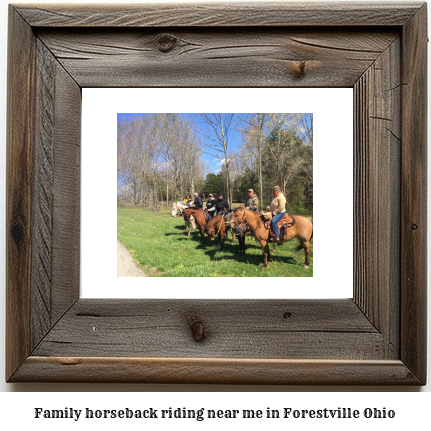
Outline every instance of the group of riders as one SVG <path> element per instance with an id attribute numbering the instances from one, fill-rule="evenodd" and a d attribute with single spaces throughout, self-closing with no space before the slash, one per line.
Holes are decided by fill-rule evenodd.
<path id="1" fill-rule="evenodd" d="M 271 201 L 266 210 L 272 213 L 271 225 L 274 235 L 272 240 L 278 242 L 279 240 L 279 235 L 278 222 L 283 218 L 286 213 L 286 199 L 279 186 L 274 186 L 272 190 Z M 196 193 L 194 193 L 194 202 L 188 194 L 184 200 L 184 203 L 204 210 L 207 212 L 209 220 L 218 214 L 222 214 L 229 211 L 229 205 L 222 193 L 218 193 L 218 200 L 215 200 L 213 194 L 209 194 L 209 198 L 206 204 L 206 208 L 203 208 L 203 202 L 201 197 Z M 245 202 L 245 208 L 258 212 L 259 200 L 255 194 L 253 189 L 248 189 L 248 196 Z"/>

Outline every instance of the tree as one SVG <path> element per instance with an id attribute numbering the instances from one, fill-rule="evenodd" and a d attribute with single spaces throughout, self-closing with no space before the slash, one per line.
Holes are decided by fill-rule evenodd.
<path id="1" fill-rule="evenodd" d="M 191 195 L 195 192 L 196 182 L 200 180 L 203 177 L 204 165 L 200 159 L 202 154 L 202 150 L 196 130 L 196 126 L 186 115 L 185 119 L 183 139 L 183 165 L 184 171 L 182 175 Z M 183 192 L 181 189 L 181 196 L 183 196 Z"/>
<path id="2" fill-rule="evenodd" d="M 259 205 L 262 209 L 263 184 L 262 161 L 262 157 L 264 150 L 265 141 L 264 136 L 264 131 L 267 125 L 269 114 L 263 113 L 256 113 L 254 114 L 250 114 L 240 117 L 245 126 L 242 131 L 246 136 L 246 138 L 250 146 L 255 149 L 255 153 L 257 156 L 257 160 L 258 176 L 260 197 L 259 201 Z"/>
<path id="3" fill-rule="evenodd" d="M 313 115 L 310 113 L 304 113 L 300 114 L 294 114 L 297 126 L 298 135 L 302 140 L 304 145 L 303 148 L 303 156 L 304 160 L 302 172 L 304 176 L 307 199 L 312 206 L 313 198 Z"/>
<path id="4" fill-rule="evenodd" d="M 203 144 L 207 150 L 206 153 L 222 161 L 226 169 L 226 179 L 227 199 L 230 206 L 232 203 L 232 190 L 229 167 L 232 160 L 229 153 L 230 149 L 229 143 L 235 120 L 235 114 L 231 113 L 202 113 L 200 115 L 203 120 L 205 125 L 207 126 L 205 132 L 202 133 L 205 139 Z"/>
<path id="5" fill-rule="evenodd" d="M 211 193 L 214 194 L 221 192 L 223 188 L 223 181 L 222 174 L 209 173 L 206 175 L 206 179 L 205 182 L 202 187 L 202 194 L 207 195 Z"/>
<path id="6" fill-rule="evenodd" d="M 203 170 L 202 163 L 200 159 L 201 153 L 198 140 L 187 116 L 176 114 L 141 114 L 128 121 L 119 122 L 117 126 L 117 183 L 119 195 L 124 195 L 127 204 L 151 206 L 155 210 L 159 210 L 159 202 L 165 198 L 168 209 L 171 197 L 183 195 L 183 187 L 194 189 L 194 181 L 200 181 Z"/>
<path id="7" fill-rule="evenodd" d="M 278 184 L 295 205 L 303 206 L 308 212 L 312 207 L 312 114 L 255 114 L 241 115 L 241 119 L 243 143 L 239 151 L 239 156 L 244 163 L 241 175 L 237 175 L 235 186 L 238 194 L 244 193 L 245 187 L 256 189 L 257 185 L 260 203 L 264 207 L 274 184 Z M 307 128 L 302 124 L 307 120 Z"/>

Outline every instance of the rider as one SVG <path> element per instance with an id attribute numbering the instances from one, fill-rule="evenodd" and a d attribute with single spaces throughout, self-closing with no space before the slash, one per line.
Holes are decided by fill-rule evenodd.
<path id="1" fill-rule="evenodd" d="M 203 204 L 202 200 L 198 195 L 197 193 L 194 193 L 194 198 L 193 206 L 198 209 L 203 209 Z"/>
<path id="2" fill-rule="evenodd" d="M 246 200 L 245 204 L 245 208 L 248 209 L 255 211 L 258 211 L 259 200 L 257 196 L 254 194 L 254 190 L 253 189 L 249 189 L 248 192 L 248 197 Z"/>
<path id="3" fill-rule="evenodd" d="M 223 198 L 223 194 L 220 192 L 218 195 L 218 199 L 216 203 L 216 210 L 217 214 L 223 213 L 229 210 L 229 205 L 227 201 Z"/>
<path id="4" fill-rule="evenodd" d="M 191 205 L 192 199 L 191 201 L 190 195 L 186 195 L 186 196 L 183 201 L 185 204 L 190 205 Z"/>
<path id="5" fill-rule="evenodd" d="M 267 207 L 267 211 L 271 211 L 273 215 L 271 223 L 272 228 L 276 238 L 272 241 L 279 242 L 279 237 L 278 222 L 283 218 L 286 212 L 285 206 L 286 204 L 286 200 L 279 186 L 274 186 L 272 193 L 272 199 L 269 207 Z"/>
<path id="6" fill-rule="evenodd" d="M 213 196 L 213 194 L 209 194 L 209 198 L 206 205 L 206 208 L 208 212 L 208 217 L 210 221 L 212 217 L 214 217 L 216 209 L 216 201 Z"/>

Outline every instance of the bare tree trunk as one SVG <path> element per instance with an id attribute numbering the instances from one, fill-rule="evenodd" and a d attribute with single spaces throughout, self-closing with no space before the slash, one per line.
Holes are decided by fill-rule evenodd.
<path id="1" fill-rule="evenodd" d="M 230 164 L 228 147 L 229 131 L 235 118 L 234 114 L 200 114 L 200 115 L 208 125 L 210 132 L 206 134 L 202 134 L 213 144 L 203 144 L 215 154 L 209 154 L 224 162 L 226 169 L 226 183 L 227 193 L 226 197 L 230 206 L 232 203 L 232 199 L 233 195 L 229 165 Z M 211 132 L 216 137 L 211 136 Z"/>
<path id="2" fill-rule="evenodd" d="M 170 209 L 169 208 L 169 194 L 168 177 L 168 171 L 166 166 L 166 210 Z"/>
<path id="3" fill-rule="evenodd" d="M 259 144 L 259 176 L 260 194 L 260 201 L 259 199 L 260 208 L 262 208 L 263 187 L 262 172 L 262 157 L 261 148 Z"/>
<path id="4" fill-rule="evenodd" d="M 227 186 L 227 193 L 228 203 L 231 208 L 232 197 L 232 194 L 230 178 L 229 165 L 227 150 L 227 145 L 226 141 L 225 136 L 223 121 L 221 114 L 219 114 L 221 132 L 223 147 L 225 159 Z"/>

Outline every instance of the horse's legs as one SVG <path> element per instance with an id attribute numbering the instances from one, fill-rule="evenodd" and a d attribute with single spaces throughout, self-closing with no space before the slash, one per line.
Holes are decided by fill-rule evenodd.
<path id="1" fill-rule="evenodd" d="M 232 241 L 231 240 L 231 245 L 234 245 L 235 237 L 235 233 L 234 235 L 233 231 L 231 231 Z"/>
<path id="2" fill-rule="evenodd" d="M 187 233 L 187 237 L 190 237 L 190 222 L 186 222 L 185 225 L 186 225 Z"/>
<path id="3" fill-rule="evenodd" d="M 268 257 L 269 263 L 272 263 L 272 258 L 269 245 L 268 242 L 266 245 Z"/>
<path id="4" fill-rule="evenodd" d="M 219 236 L 220 248 L 222 250 L 223 250 L 225 235 L 225 233 L 220 232 L 218 236 Z"/>
<path id="5" fill-rule="evenodd" d="M 240 247 L 240 253 L 241 253 L 245 255 L 245 236 L 243 235 L 239 235 L 238 238 L 239 243 Z"/>
<path id="6" fill-rule="evenodd" d="M 196 231 L 196 227 L 195 222 L 194 220 L 191 220 L 191 222 L 194 232 Z"/>
<path id="7" fill-rule="evenodd" d="M 260 242 L 261 244 L 264 261 L 264 266 L 263 264 L 262 269 L 266 269 L 266 268 L 271 261 L 271 256 L 268 245 L 267 241 L 261 240 Z M 270 259 L 269 263 L 268 261 L 268 254 L 270 258 Z"/>
<path id="8" fill-rule="evenodd" d="M 305 261 L 303 265 L 303 267 L 307 269 L 310 264 L 310 258 L 311 250 L 309 241 L 301 241 L 301 244 L 304 250 L 305 256 Z"/>

